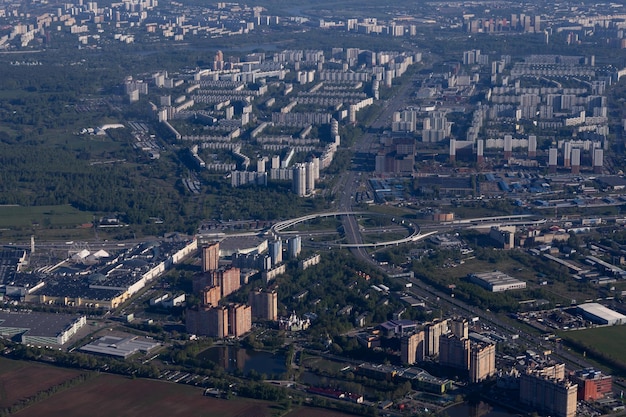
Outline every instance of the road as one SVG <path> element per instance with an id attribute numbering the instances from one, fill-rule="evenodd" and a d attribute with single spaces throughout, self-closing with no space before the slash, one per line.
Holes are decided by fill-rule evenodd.
<path id="1" fill-rule="evenodd" d="M 362 159 L 369 160 L 375 158 L 375 153 L 378 148 L 379 140 L 378 131 L 382 128 L 389 127 L 394 113 L 405 108 L 413 91 L 410 87 L 414 83 L 415 76 L 405 80 L 396 90 L 396 94 L 388 100 L 383 101 L 383 109 L 376 118 L 370 124 L 365 126 L 367 132 L 357 140 L 350 148 L 354 155 Z M 353 161 L 349 169 L 340 176 L 334 189 L 335 195 L 339 195 L 336 201 L 338 211 L 352 211 L 352 206 L 356 196 L 356 192 L 361 182 L 361 175 L 365 172 Z M 352 245 L 362 244 L 363 240 L 357 220 L 354 215 L 346 215 L 341 218 L 347 242 Z M 368 262 L 376 264 L 364 247 L 351 247 L 351 252 L 356 256 Z"/>

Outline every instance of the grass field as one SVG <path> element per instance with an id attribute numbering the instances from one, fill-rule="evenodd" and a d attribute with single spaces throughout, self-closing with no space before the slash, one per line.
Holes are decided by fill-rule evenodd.
<path id="1" fill-rule="evenodd" d="M 89 223 L 93 220 L 92 213 L 82 212 L 68 205 L 27 207 L 10 205 L 6 206 L 0 206 L 0 229 L 9 229 L 29 227 L 36 225 L 43 228 L 60 227 L 77 227 L 82 224 Z"/>
<path id="2" fill-rule="evenodd" d="M 576 341 L 585 346 L 589 346 L 606 356 L 619 362 L 626 366 L 626 351 L 624 348 L 624 340 L 626 340 L 626 326 L 613 326 L 566 332 L 562 332 L 559 334 L 563 339 Z"/>
<path id="3" fill-rule="evenodd" d="M 333 361 L 329 360 L 316 356 L 310 356 L 306 355 L 302 360 L 302 365 L 308 367 L 323 370 L 328 372 L 332 374 L 337 373 L 347 365 L 341 362 Z"/>

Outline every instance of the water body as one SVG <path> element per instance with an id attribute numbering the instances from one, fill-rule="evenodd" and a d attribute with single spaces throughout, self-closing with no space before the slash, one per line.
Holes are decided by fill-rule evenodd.
<path id="1" fill-rule="evenodd" d="M 500 407 L 496 406 L 481 401 L 474 403 L 468 403 L 468 402 L 456 405 L 449 408 L 445 409 L 445 413 L 450 417 L 515 417 L 520 415 L 508 411 Z"/>
<path id="2" fill-rule="evenodd" d="M 286 359 L 284 355 L 277 355 L 267 352 L 257 351 L 229 346 L 217 346 L 208 349 L 200 355 L 204 359 L 212 361 L 216 363 L 228 372 L 234 372 L 238 370 L 246 374 L 253 370 L 268 377 L 279 376 L 283 374 L 287 371 L 285 363 Z"/>

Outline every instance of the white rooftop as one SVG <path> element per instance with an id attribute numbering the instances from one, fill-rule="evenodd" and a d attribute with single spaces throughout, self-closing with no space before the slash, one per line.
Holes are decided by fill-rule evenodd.
<path id="1" fill-rule="evenodd" d="M 619 321 L 626 322 L 626 317 L 622 314 L 608 308 L 598 303 L 587 303 L 578 305 L 578 308 L 592 315 L 605 319 L 610 322 L 617 322 Z"/>

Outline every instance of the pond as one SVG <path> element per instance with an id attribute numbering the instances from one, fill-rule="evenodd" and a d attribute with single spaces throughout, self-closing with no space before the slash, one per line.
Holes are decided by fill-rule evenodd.
<path id="1" fill-rule="evenodd" d="M 232 346 L 216 346 L 206 350 L 199 355 L 201 358 L 209 360 L 216 363 L 228 372 L 235 372 L 237 369 L 247 375 L 252 369 L 260 374 L 264 374 L 269 378 L 274 377 L 278 377 L 288 371 L 285 364 L 286 358 L 284 355 L 278 355 L 267 352 L 240 348 Z"/>
<path id="2" fill-rule="evenodd" d="M 445 413 L 450 417 L 514 417 L 520 415 L 508 411 L 503 408 L 480 401 L 480 402 L 473 403 L 465 402 L 445 409 Z"/>

